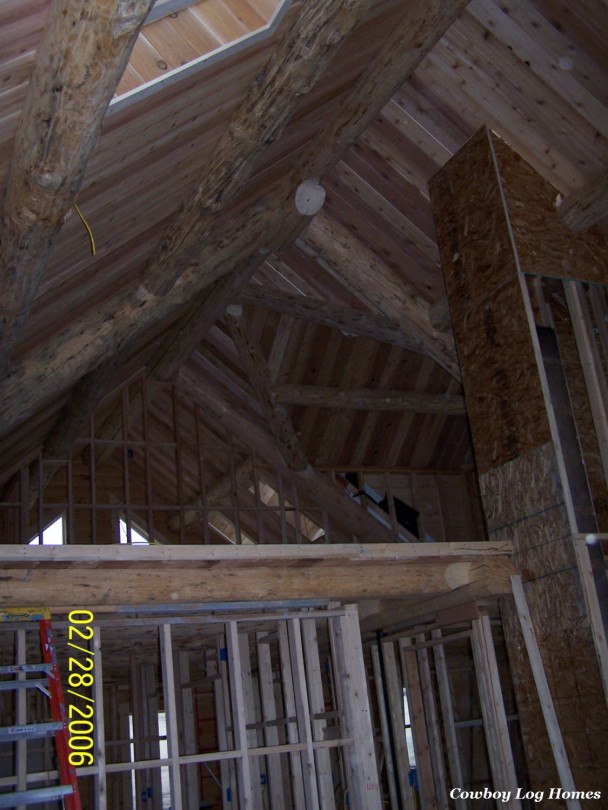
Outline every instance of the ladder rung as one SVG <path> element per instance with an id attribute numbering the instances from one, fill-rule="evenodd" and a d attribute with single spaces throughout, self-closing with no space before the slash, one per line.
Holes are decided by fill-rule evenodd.
<path id="1" fill-rule="evenodd" d="M 23 672 L 29 673 L 38 672 L 52 673 L 52 665 L 45 663 L 33 663 L 31 664 L 20 664 L 0 666 L 0 675 L 7 674 L 13 674 Z"/>
<path id="2" fill-rule="evenodd" d="M 7 794 L 0 794 L 0 808 L 13 808 L 22 805 L 39 804 L 73 794 L 73 790 L 71 785 L 58 785 L 52 787 L 35 789 Z"/>
<path id="3" fill-rule="evenodd" d="M 31 739 L 43 737 L 62 729 L 63 725 L 60 721 L 39 724 L 4 727 L 0 727 L 0 740 Z"/>
<path id="4" fill-rule="evenodd" d="M 8 691 L 17 689 L 34 688 L 41 688 L 45 691 L 48 683 L 48 679 L 32 679 L 28 680 L 23 680 L 19 681 L 15 680 L 11 681 L 0 681 L 0 691 Z"/>

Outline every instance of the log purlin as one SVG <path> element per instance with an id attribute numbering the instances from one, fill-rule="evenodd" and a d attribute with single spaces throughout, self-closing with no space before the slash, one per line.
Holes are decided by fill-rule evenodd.
<path id="1" fill-rule="evenodd" d="M 510 543 L 471 542 L 463 543 L 352 545 L 277 547 L 166 547 L 88 546 L 54 547 L 0 546 L 1 607 L 12 607 L 33 603 L 43 603 L 49 607 L 74 606 L 165 605 L 189 603 L 321 598 L 338 599 L 398 598 L 407 595 L 440 593 L 460 589 L 463 601 L 467 601 L 469 587 L 478 591 L 480 583 L 487 583 L 486 591 L 498 596 L 508 592 L 513 568 L 509 559 Z"/>

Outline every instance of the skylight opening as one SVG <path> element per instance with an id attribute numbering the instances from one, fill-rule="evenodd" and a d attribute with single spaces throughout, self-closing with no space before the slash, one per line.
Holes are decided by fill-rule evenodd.
<path id="1" fill-rule="evenodd" d="M 147 90 L 193 73 L 203 65 L 215 60 L 255 39 L 266 37 L 274 31 L 292 0 L 234 0 L 230 3 L 220 0 L 157 0 L 137 38 L 130 60 L 119 84 L 111 107 Z"/>
<path id="2" fill-rule="evenodd" d="M 40 535 L 33 537 L 29 542 L 30 545 L 61 545 L 65 544 L 65 520 L 63 515 L 61 515 L 43 529 Z"/>

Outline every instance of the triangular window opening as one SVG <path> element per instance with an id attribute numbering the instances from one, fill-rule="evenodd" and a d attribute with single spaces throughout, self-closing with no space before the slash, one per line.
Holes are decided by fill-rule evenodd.
<path id="1" fill-rule="evenodd" d="M 123 518 L 119 518 L 119 544 L 144 545 L 150 545 L 150 541 L 145 531 L 130 521 L 130 532 L 129 530 L 129 526 Z"/>
<path id="2" fill-rule="evenodd" d="M 60 516 L 43 528 L 42 532 L 33 537 L 29 542 L 30 545 L 61 545 L 65 544 L 65 521 L 64 514 Z"/>

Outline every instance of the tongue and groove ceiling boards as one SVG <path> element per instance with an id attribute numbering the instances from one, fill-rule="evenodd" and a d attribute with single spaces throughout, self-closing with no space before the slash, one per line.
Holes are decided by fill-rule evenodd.
<path id="1" fill-rule="evenodd" d="M 157 2 L 155 21 L 144 24 L 149 2 L 6 0 L 0 5 L 0 170 L 7 189 L 3 198 L 0 415 L 0 474 L 4 481 L 42 449 L 62 456 L 86 430 L 94 411 L 111 418 L 113 401 L 143 367 L 151 382 L 174 380 L 210 430 L 217 421 L 220 401 L 270 438 L 288 468 L 395 468 L 449 471 L 472 469 L 473 461 L 427 186 L 429 180 L 481 125 L 489 125 L 567 198 L 599 177 L 608 162 L 608 6 L 599 0 L 568 3 L 556 0 L 332 1 L 208 0 L 194 4 Z M 296 187 L 304 180 L 322 181 L 327 202 L 315 217 L 298 214 L 293 201 Z M 161 393 L 150 413 L 159 433 L 170 398 Z M 76 202 L 94 236 L 96 252 L 74 207 Z"/>

